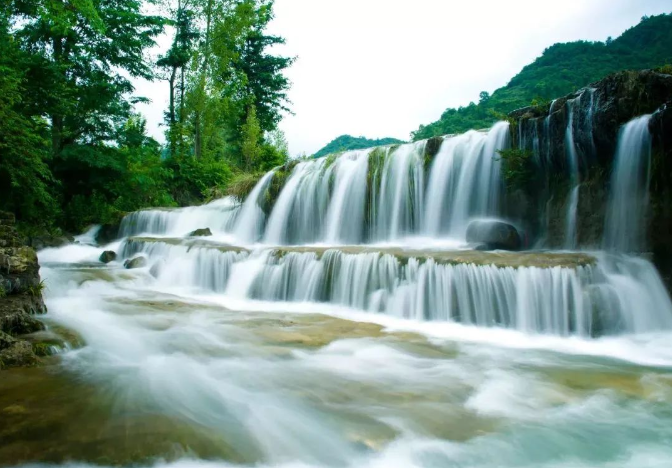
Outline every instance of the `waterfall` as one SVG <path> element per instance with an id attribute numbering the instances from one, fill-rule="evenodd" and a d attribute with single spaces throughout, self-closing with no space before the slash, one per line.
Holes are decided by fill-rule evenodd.
<path id="1" fill-rule="evenodd" d="M 400 256 L 382 251 L 349 252 L 337 249 L 264 250 L 248 252 L 207 245 L 176 245 L 130 239 L 124 243 L 123 252 L 126 257 L 141 253 L 161 266 L 158 275 L 163 285 L 179 287 L 189 286 L 226 292 L 231 297 L 270 301 L 327 303 L 379 314 L 424 321 L 445 321 L 484 327 L 504 327 L 530 333 L 588 336 L 624 333 L 639 333 L 672 327 L 672 304 L 654 267 L 646 260 L 622 256 L 602 255 L 590 260 L 579 259 L 573 254 L 556 254 L 556 263 L 512 257 L 504 262 L 500 254 L 486 254 L 464 263 L 441 256 L 429 257 L 425 254 Z"/>
<path id="2" fill-rule="evenodd" d="M 123 222 L 122 258 L 144 255 L 150 262 L 146 269 L 162 287 L 215 292 L 239 301 L 308 302 L 319 311 L 322 304 L 412 320 L 449 322 L 481 327 L 504 327 L 527 333 L 590 336 L 648 332 L 672 327 L 672 304 L 654 267 L 648 261 L 615 253 L 512 253 L 447 250 L 447 244 L 466 249 L 465 230 L 472 219 L 501 216 L 500 200 L 503 190 L 499 151 L 509 146 L 509 125 L 500 121 L 488 131 L 471 131 L 442 138 L 435 154 L 429 154 L 427 141 L 356 151 L 296 162 L 274 202 L 267 197 L 276 170 L 263 176 L 242 205 L 229 197 L 198 207 L 169 210 L 145 210 L 127 216 Z M 626 124 L 619 135 L 604 241 L 609 250 L 632 251 L 642 245 L 643 221 L 647 198 L 651 140 L 647 130 L 648 115 Z M 565 132 L 565 152 L 571 184 L 566 211 L 566 248 L 575 249 L 579 182 L 578 160 L 589 142 L 581 136 L 592 116 L 575 115 L 580 99 L 567 102 L 568 122 Z M 553 103 L 547 117 L 522 133 L 538 154 L 551 140 Z M 198 227 L 210 227 L 215 235 L 207 240 L 186 235 Z M 539 157 L 536 163 L 550 167 L 550 160 Z"/>
<path id="3" fill-rule="evenodd" d="M 545 160 L 546 166 L 550 166 L 552 152 L 551 137 L 551 117 L 554 110 L 555 104 L 557 99 L 552 100 L 550 105 L 548 115 L 544 119 L 543 125 L 544 133 L 546 140 L 546 158 Z"/>
<path id="4" fill-rule="evenodd" d="M 469 220 L 474 217 L 497 216 L 502 186 L 498 151 L 509 146 L 508 123 L 500 121 L 488 133 L 471 131 L 461 135 L 446 137 L 428 170 L 425 141 L 392 147 L 355 151 L 299 163 L 293 170 L 279 196 L 270 215 L 264 236 L 264 243 L 275 245 L 290 245 L 319 242 L 334 245 L 383 242 L 399 242 L 410 236 L 451 237 L 463 238 Z"/>
<path id="5" fill-rule="evenodd" d="M 424 227 L 427 236 L 437 236 L 443 233 L 449 233 L 455 237 L 463 236 L 470 218 L 474 217 L 497 216 L 499 199 L 502 188 L 499 159 L 497 155 L 497 151 L 508 147 L 508 123 L 500 122 L 493 127 L 487 135 L 473 131 L 444 140 L 431 168 L 427 193 Z"/>
<path id="6" fill-rule="evenodd" d="M 232 197 L 226 197 L 204 205 L 177 209 L 157 209 L 143 210 L 132 213 L 123 218 L 120 228 L 120 235 L 124 237 L 141 234 L 147 234 L 173 236 L 182 236 L 196 229 L 209 227 L 213 232 L 230 232 L 234 225 L 240 206 Z"/>
<path id="7" fill-rule="evenodd" d="M 420 226 L 421 207 L 423 203 L 424 177 L 424 155 L 425 141 L 413 144 L 403 145 L 386 157 L 382 170 L 373 184 L 378 186 L 378 197 L 373 202 L 376 206 L 376 216 L 372 227 L 373 239 L 377 241 L 395 240 L 404 235 L 410 234 Z"/>
<path id="8" fill-rule="evenodd" d="M 581 96 L 573 100 L 567 102 L 568 116 L 568 121 L 565 134 L 565 145 L 571 186 L 568 199 L 565 226 L 566 226 L 565 243 L 565 248 L 570 249 L 575 249 L 577 244 L 577 216 L 579 196 L 579 180 L 578 157 L 574 137 L 574 105 L 580 101 Z"/>
<path id="9" fill-rule="evenodd" d="M 326 218 L 326 231 L 325 240 L 329 243 L 360 243 L 362 240 L 364 220 L 364 211 L 366 198 L 368 162 L 370 150 L 349 153 L 337 159 L 334 165 L 335 177 L 333 195 L 333 200 L 329 205 Z M 347 219 L 347 223 L 342 221 Z"/>
<path id="10" fill-rule="evenodd" d="M 236 238 L 245 242 L 255 242 L 259 240 L 263 233 L 265 218 L 265 214 L 261 206 L 263 202 L 263 198 L 275 172 L 274 170 L 264 175 L 255 186 L 246 199 L 238 215 L 236 222 L 234 231 Z"/>
<path id="11" fill-rule="evenodd" d="M 609 250 L 625 252 L 642 252 L 645 248 L 646 222 L 651 164 L 651 137 L 648 126 L 651 116 L 645 115 L 634 119 L 623 126 L 619 133 L 610 188 L 610 194 L 605 225 L 604 247 Z"/>

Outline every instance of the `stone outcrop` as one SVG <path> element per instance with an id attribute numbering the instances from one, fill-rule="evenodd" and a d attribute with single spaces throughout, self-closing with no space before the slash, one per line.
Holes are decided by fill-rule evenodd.
<path id="1" fill-rule="evenodd" d="M 39 267 L 35 251 L 23 244 L 14 226 L 14 218 L 12 214 L 2 212 L 0 216 L 0 368 L 34 364 L 37 360 L 30 344 L 20 338 L 21 336 L 44 329 L 43 323 L 35 318 L 36 314 L 44 313 L 46 309 L 41 294 L 42 286 L 39 275 Z"/>
<path id="2" fill-rule="evenodd" d="M 474 220 L 468 226 L 466 234 L 466 239 L 468 243 L 475 244 L 478 250 L 519 250 L 522 246 L 521 238 L 516 228 L 510 224 L 495 220 Z"/>
<path id="3" fill-rule="evenodd" d="M 124 265 L 124 268 L 129 269 L 143 268 L 143 267 L 147 266 L 147 261 L 145 257 L 141 256 L 138 256 L 131 259 L 126 260 L 123 265 Z"/>
<path id="4" fill-rule="evenodd" d="M 196 237 L 201 237 L 212 236 L 212 231 L 208 228 L 201 228 L 195 230 L 190 233 L 189 232 L 189 236 Z"/>

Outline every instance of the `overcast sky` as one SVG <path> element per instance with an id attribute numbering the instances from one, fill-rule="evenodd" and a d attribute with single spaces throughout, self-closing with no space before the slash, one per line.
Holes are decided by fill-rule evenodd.
<path id="1" fill-rule="evenodd" d="M 417 126 L 435 121 L 447 107 L 456 107 L 477 100 L 480 91 L 494 92 L 553 43 L 577 40 L 604 40 L 609 36 L 616 37 L 639 21 L 642 16 L 672 11 L 672 0 L 285 0 L 275 0 L 275 17 L 269 31 L 286 38 L 287 45 L 274 49 L 278 53 L 298 58 L 287 74 L 293 84 L 289 94 L 294 115 L 286 116 L 280 125 L 289 142 L 291 154 L 312 153 L 337 136 L 344 134 L 377 138 L 390 136 L 406 140 Z M 150 133 L 162 142 L 164 129 L 160 126 L 167 103 L 168 85 L 164 82 L 149 83 L 136 81 L 137 93 L 150 98 L 153 102 L 138 109 L 147 116 Z M 161 47 L 169 46 L 170 38 L 161 39 Z"/>

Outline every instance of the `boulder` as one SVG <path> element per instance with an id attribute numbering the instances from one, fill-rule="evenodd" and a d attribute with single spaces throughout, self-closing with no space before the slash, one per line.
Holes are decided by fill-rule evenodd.
<path id="1" fill-rule="evenodd" d="M 0 331 L 0 369 L 23 366 L 31 366 L 36 364 L 38 360 L 30 343 L 12 337 Z"/>
<path id="2" fill-rule="evenodd" d="M 477 244 L 478 250 L 519 250 L 522 245 L 521 238 L 516 228 L 510 224 L 501 221 L 493 220 L 474 220 L 469 225 L 467 229 L 466 239 L 468 243 Z"/>
<path id="3" fill-rule="evenodd" d="M 125 261 L 124 264 L 124 268 L 129 269 L 143 268 L 147 265 L 147 261 L 145 257 L 139 256 Z"/>
<path id="4" fill-rule="evenodd" d="M 200 228 L 202 229 L 197 229 L 188 234 L 190 235 L 188 236 L 200 236 L 198 237 L 212 236 L 212 231 L 208 228 Z"/>
<path id="5" fill-rule="evenodd" d="M 112 251 L 105 251 L 99 256 L 99 261 L 106 264 L 111 262 L 115 260 L 117 256 L 116 252 Z"/>
<path id="6" fill-rule="evenodd" d="M 30 365 L 37 363 L 37 358 L 33 352 L 31 345 L 20 336 L 45 329 L 43 323 L 32 315 L 46 312 L 46 308 L 42 299 L 42 290 L 44 286 L 39 277 L 39 266 L 36 253 L 32 248 L 25 246 L 14 226 L 14 216 L 10 213 L 0 212 L 0 368 Z"/>

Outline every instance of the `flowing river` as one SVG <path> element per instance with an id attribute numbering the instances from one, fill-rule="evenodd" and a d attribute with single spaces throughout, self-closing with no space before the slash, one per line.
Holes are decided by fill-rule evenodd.
<path id="1" fill-rule="evenodd" d="M 270 214 L 262 209 L 275 171 L 263 178 L 244 204 L 228 198 L 200 207 L 129 214 L 122 227 L 123 238 L 107 246 L 93 245 L 93 231 L 72 245 L 39 252 L 49 311 L 44 319 L 62 349 L 42 367 L 3 372 L 0 377 L 0 465 L 196 467 L 259 467 L 660 468 L 672 466 L 672 302 L 653 266 L 643 258 L 616 252 L 483 252 L 471 249 L 463 236 L 470 219 L 496 216 L 500 182 L 495 151 L 506 146 L 506 124 L 497 124 L 489 133 L 473 132 L 445 139 L 428 174 L 422 170 L 424 142 L 379 150 L 350 152 L 336 158 L 300 162 L 291 172 Z M 118 252 L 118 260 L 105 265 L 97 261 L 104 249 Z M 141 256 L 146 265 L 125 270 L 123 261 Z M 212 237 L 198 238 L 188 233 L 209 226 Z"/>

